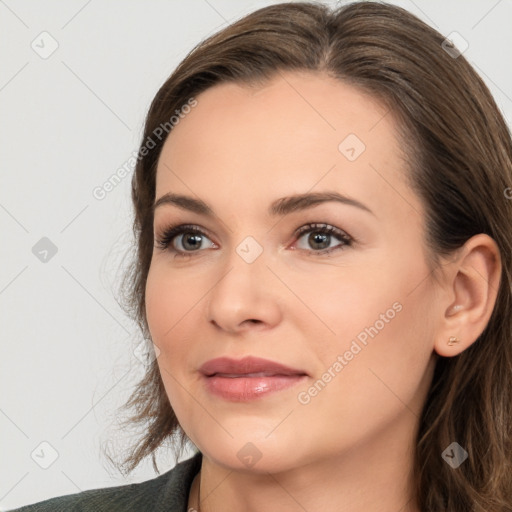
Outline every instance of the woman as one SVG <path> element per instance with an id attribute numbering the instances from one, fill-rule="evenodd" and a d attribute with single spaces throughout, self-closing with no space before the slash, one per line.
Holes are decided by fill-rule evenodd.
<path id="1" fill-rule="evenodd" d="M 135 485 L 95 490 L 53 499 L 17 510 L 130 510 L 431 511 L 512 511 L 511 379 L 512 375 L 511 237 L 512 213 L 512 146 L 509 131 L 486 86 L 451 42 L 402 8 L 374 2 L 355 3 L 332 10 L 318 3 L 273 4 L 250 14 L 199 44 L 183 61 L 158 92 L 149 110 L 132 189 L 138 254 L 126 282 L 142 333 L 156 346 L 158 356 L 127 405 L 135 408 L 134 422 L 146 426 L 146 433 L 122 466 L 129 471 L 169 439 L 179 436 L 178 450 L 190 441 L 198 453 L 157 478 Z"/>

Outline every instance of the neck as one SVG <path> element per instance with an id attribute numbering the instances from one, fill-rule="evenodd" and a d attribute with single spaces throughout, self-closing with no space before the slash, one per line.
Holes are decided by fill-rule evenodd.
<path id="1" fill-rule="evenodd" d="M 191 487 L 189 506 L 198 512 L 210 512 L 243 510 L 249 512 L 299 512 L 318 510 L 325 512 L 339 512 L 341 503 L 345 512 L 419 512 L 414 496 L 413 477 L 414 431 L 412 436 L 409 418 L 400 424 L 390 425 L 387 431 L 376 434 L 373 441 L 353 447 L 338 454 L 332 454 L 323 458 L 310 459 L 300 466 L 294 466 L 281 472 L 261 471 L 257 473 L 227 469 L 203 453 L 202 466 Z M 405 410 L 404 416 L 411 413 Z"/>

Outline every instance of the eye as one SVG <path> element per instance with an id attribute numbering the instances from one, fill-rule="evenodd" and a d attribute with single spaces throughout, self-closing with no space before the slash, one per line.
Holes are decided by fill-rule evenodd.
<path id="1" fill-rule="evenodd" d="M 175 256 L 189 256 L 193 252 L 198 252 L 202 245 L 203 239 L 209 240 L 202 230 L 193 225 L 179 225 L 177 226 L 170 226 L 157 238 L 156 242 L 158 247 L 163 250 L 167 249 L 177 254 Z M 178 240 L 177 247 L 168 248 L 174 242 L 174 238 Z M 212 242 L 214 246 L 216 245 Z"/>
<path id="2" fill-rule="evenodd" d="M 308 235 L 307 242 L 311 247 L 298 247 L 300 250 L 309 252 L 314 256 L 329 253 L 336 250 L 340 250 L 353 244 L 354 239 L 343 231 L 337 228 L 327 224 L 315 224 L 306 224 L 298 229 L 295 234 L 298 240 Z M 166 228 L 161 235 L 156 237 L 156 246 L 163 250 L 168 250 L 176 254 L 174 256 L 192 256 L 194 252 L 200 252 L 204 239 L 209 240 L 204 231 L 194 225 L 177 225 Z M 335 239 L 342 243 L 331 247 L 330 246 Z M 213 247 L 217 247 L 216 244 L 210 241 Z"/>
<path id="3" fill-rule="evenodd" d="M 306 240 L 306 242 L 310 247 L 299 247 L 299 249 L 309 251 L 313 256 L 329 253 L 336 250 L 340 250 L 353 244 L 354 239 L 341 230 L 330 225 L 326 224 L 315 224 L 317 223 L 304 225 L 295 233 L 299 240 L 307 235 L 309 235 Z M 329 246 L 336 238 L 343 243 L 333 246 Z M 317 250 L 310 251 L 311 247 Z"/>

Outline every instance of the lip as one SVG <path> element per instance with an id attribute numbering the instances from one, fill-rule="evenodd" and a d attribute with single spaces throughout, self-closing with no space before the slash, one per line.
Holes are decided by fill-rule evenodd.
<path id="1" fill-rule="evenodd" d="M 274 361 L 250 356 L 239 360 L 223 357 L 210 360 L 203 364 L 199 370 L 203 376 L 206 388 L 210 393 L 224 399 L 239 402 L 253 400 L 267 396 L 275 392 L 287 389 L 298 384 L 308 377 L 307 373 L 302 370 L 293 368 Z"/>
<path id="2" fill-rule="evenodd" d="M 293 368 L 274 361 L 252 356 L 247 356 L 239 360 L 237 360 L 227 357 L 222 357 L 209 360 L 200 367 L 199 371 L 208 377 L 218 374 L 244 375 L 256 373 L 264 373 L 268 376 L 281 375 L 279 376 L 307 375 L 305 371 Z"/>

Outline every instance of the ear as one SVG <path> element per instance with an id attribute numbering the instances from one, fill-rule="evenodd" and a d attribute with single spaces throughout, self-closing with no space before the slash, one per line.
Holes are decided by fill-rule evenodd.
<path id="1" fill-rule="evenodd" d="M 476 341 L 487 325 L 495 305 L 499 287 L 502 267 L 499 249 L 495 241 L 486 234 L 478 234 L 469 239 L 459 251 L 455 260 L 449 264 L 449 270 L 446 274 L 446 284 L 440 301 L 442 318 L 440 320 L 436 334 L 434 349 L 440 356 L 451 357 L 459 354 Z M 460 340 L 452 345 L 448 345 L 448 339 L 453 336 Z"/>

